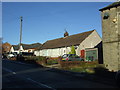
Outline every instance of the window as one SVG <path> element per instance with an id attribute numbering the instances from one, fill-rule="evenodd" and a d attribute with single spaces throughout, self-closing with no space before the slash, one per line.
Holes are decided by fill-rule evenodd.
<path id="1" fill-rule="evenodd" d="M 76 50 L 78 47 L 78 46 L 74 46 Z"/>
<path id="2" fill-rule="evenodd" d="M 65 54 L 65 49 L 64 52 Z"/>
<path id="3" fill-rule="evenodd" d="M 61 57 L 65 58 L 69 55 L 66 54 Z"/>
<path id="4" fill-rule="evenodd" d="M 105 12 L 103 18 L 104 19 L 108 19 L 109 17 L 109 13 Z"/>

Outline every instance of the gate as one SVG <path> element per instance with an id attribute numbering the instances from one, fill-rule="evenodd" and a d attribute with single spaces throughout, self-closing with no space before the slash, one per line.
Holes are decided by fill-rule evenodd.
<path id="1" fill-rule="evenodd" d="M 94 61 L 98 60 L 98 49 L 97 48 L 93 48 L 91 49 L 85 49 L 85 61 Z"/>

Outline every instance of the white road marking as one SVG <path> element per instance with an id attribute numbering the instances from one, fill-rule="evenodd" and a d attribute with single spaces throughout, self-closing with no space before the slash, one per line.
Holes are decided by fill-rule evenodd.
<path id="1" fill-rule="evenodd" d="M 53 90 L 57 90 L 49 86 L 38 82 L 31 79 L 32 78 L 26 78 L 29 80 L 39 85 L 41 85 L 45 87 L 49 88 Z"/>
<path id="2" fill-rule="evenodd" d="M 16 72 L 13 72 L 13 74 L 16 74 Z"/>
<path id="3" fill-rule="evenodd" d="M 25 64 L 28 65 L 26 63 L 18 62 L 20 64 Z"/>
<path id="4" fill-rule="evenodd" d="M 53 90 L 57 90 L 47 85 L 43 84 L 31 79 L 32 78 L 28 78 L 24 77 L 24 78 L 37 84 L 41 86 L 43 86 L 47 88 L 49 88 Z M 15 74 L 17 73 L 9 69 L 3 67 L 2 69 L 13 74 Z"/>
<path id="5" fill-rule="evenodd" d="M 3 67 L 2 69 L 6 71 L 11 73 L 15 74 L 17 73 L 9 69 Z"/>

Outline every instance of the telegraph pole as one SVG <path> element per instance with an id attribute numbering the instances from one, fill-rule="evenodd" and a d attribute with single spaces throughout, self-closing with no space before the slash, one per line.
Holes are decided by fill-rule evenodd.
<path id="1" fill-rule="evenodd" d="M 21 15 L 20 20 L 20 42 L 19 46 L 20 44 L 19 49 L 19 54 L 21 54 L 21 48 L 20 50 L 22 38 L 22 20 L 23 22 L 22 17 Z"/>

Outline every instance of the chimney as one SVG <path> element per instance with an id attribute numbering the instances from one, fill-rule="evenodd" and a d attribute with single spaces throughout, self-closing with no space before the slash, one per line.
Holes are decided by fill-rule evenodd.
<path id="1" fill-rule="evenodd" d="M 65 30 L 64 37 L 70 36 L 68 35 L 70 34 L 66 31 Z"/>

